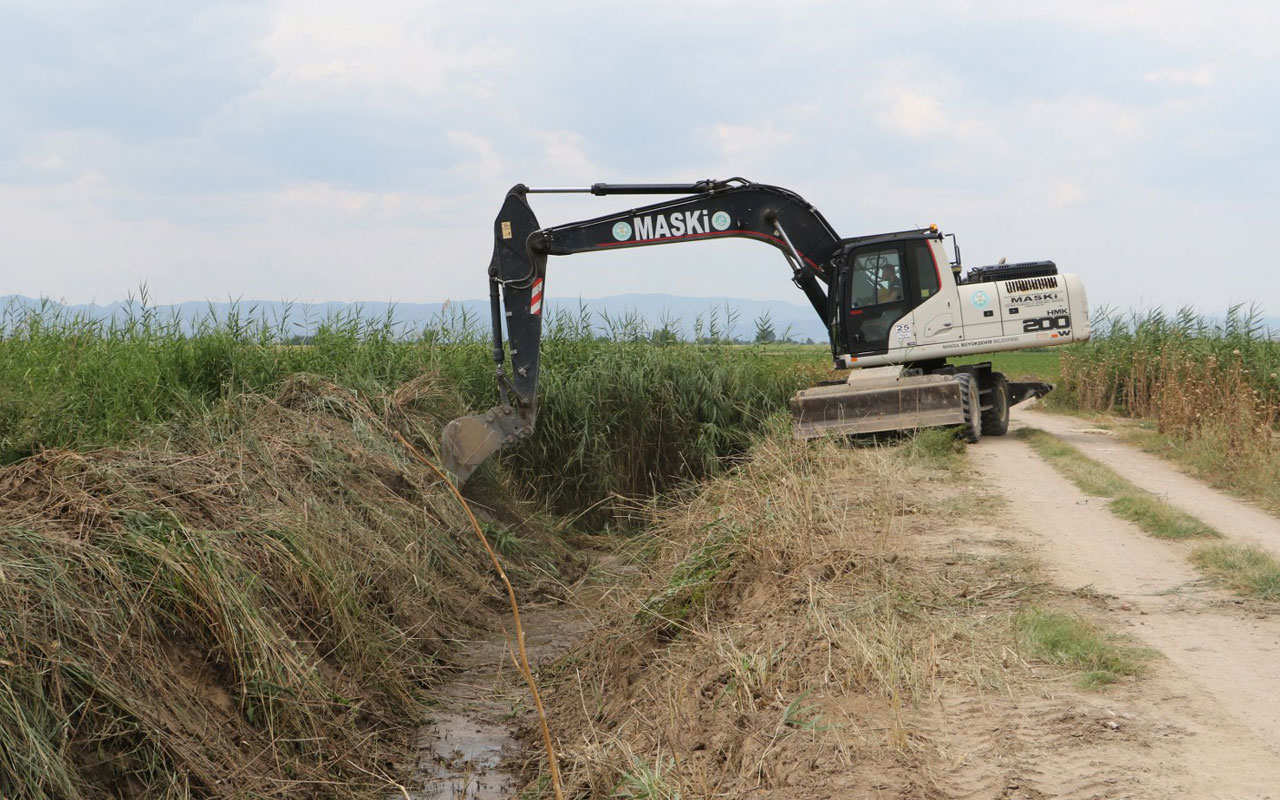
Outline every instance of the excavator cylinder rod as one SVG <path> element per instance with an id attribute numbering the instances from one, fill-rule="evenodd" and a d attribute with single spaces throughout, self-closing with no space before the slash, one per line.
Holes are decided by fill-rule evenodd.
<path id="1" fill-rule="evenodd" d="M 729 186 L 728 182 L 708 179 L 694 183 L 680 184 L 618 184 L 596 183 L 589 187 L 547 187 L 543 188 L 529 187 L 524 191 L 531 194 L 552 193 L 587 193 L 597 196 L 620 195 L 698 194 Z"/>

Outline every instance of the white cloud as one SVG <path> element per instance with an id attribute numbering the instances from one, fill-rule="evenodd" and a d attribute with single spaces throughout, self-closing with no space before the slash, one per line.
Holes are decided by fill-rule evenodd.
<path id="1" fill-rule="evenodd" d="M 1125 147 L 1144 138 L 1147 127 L 1144 111 L 1135 106 L 1091 95 L 1074 95 L 1048 100 L 1034 101 L 1026 110 L 1027 117 L 1051 135 L 1074 141 L 1073 147 L 1082 147 L 1090 152 L 1106 154 L 1115 152 L 1118 147 Z"/>
<path id="2" fill-rule="evenodd" d="M 948 132 L 952 126 L 939 100 L 934 96 L 917 91 L 908 89 L 896 92 L 888 107 L 878 113 L 876 118 L 885 128 L 916 138 L 923 138 Z"/>
<path id="3" fill-rule="evenodd" d="M 469 131 L 459 130 L 451 130 L 446 133 L 450 141 L 472 154 L 472 158 L 460 162 L 454 167 L 454 171 L 463 172 L 475 179 L 501 182 L 502 177 L 508 168 L 506 162 L 491 139 Z"/>
<path id="4" fill-rule="evenodd" d="M 1180 69 L 1170 68 L 1146 72 L 1143 76 L 1144 80 L 1151 83 L 1163 83 L 1191 85 L 1201 87 L 1206 87 L 1214 85 L 1217 69 L 1213 64 L 1205 63 L 1193 68 L 1186 68 Z"/>
<path id="5" fill-rule="evenodd" d="M 50 154 L 42 156 L 27 155 L 20 157 L 19 161 L 24 165 L 46 172 L 60 172 L 66 169 L 67 164 L 61 157 L 55 154 Z"/>
<path id="6" fill-rule="evenodd" d="M 1069 35 L 1087 31 L 1129 37 L 1125 45 L 1135 49 L 1154 42 L 1184 47 L 1200 46 L 1212 50 L 1230 47 L 1234 53 L 1275 58 L 1274 32 L 1280 25 L 1280 4 L 1256 0 L 1217 0 L 1211 3 L 1203 0 L 1074 0 L 1070 2 L 1027 2 L 1023 0 L 943 0 L 940 6 L 964 13 L 981 15 L 991 19 L 1023 19 L 1041 21 L 1058 27 L 1061 34 Z"/>
<path id="7" fill-rule="evenodd" d="M 272 79 L 293 85 L 306 84 L 371 87 L 381 91 L 397 88 L 428 94 L 442 91 L 468 81 L 468 76 L 511 61 L 513 52 L 508 45 L 483 39 L 467 41 L 449 35 L 449 28 L 472 15 L 461 5 L 442 3 L 363 3 L 358 5 L 332 0 L 287 0 L 279 5 L 272 32 L 262 40 L 262 49 L 276 63 Z"/>
<path id="8" fill-rule="evenodd" d="M 761 124 L 732 124 L 718 123 L 710 130 L 724 158 L 730 161 L 737 161 L 756 154 L 761 151 L 770 152 L 786 145 L 794 139 L 794 133 L 777 130 L 772 122 Z"/>

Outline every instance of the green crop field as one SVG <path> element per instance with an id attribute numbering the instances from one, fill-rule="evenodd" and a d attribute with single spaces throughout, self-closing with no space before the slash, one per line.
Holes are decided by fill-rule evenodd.
<path id="1" fill-rule="evenodd" d="M 1038 380 L 1056 384 L 1059 377 L 1059 360 L 1061 348 L 1037 349 L 978 355 L 958 359 L 953 363 L 960 364 L 980 363 L 986 361 L 991 362 L 994 370 L 1004 373 L 1011 380 Z"/>

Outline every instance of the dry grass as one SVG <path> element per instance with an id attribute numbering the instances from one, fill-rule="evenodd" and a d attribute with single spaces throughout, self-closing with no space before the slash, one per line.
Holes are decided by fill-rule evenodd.
<path id="1" fill-rule="evenodd" d="M 81 453 L 50 451 L 0 471 L 0 796 L 11 798 L 376 796 L 394 786 L 393 760 L 425 712 L 429 688 L 447 668 L 452 642 L 487 618 L 486 599 L 500 597 L 455 502 L 428 473 L 409 462 L 390 436 L 393 427 L 421 442 L 433 441 L 438 421 L 413 410 L 422 401 L 440 409 L 442 389 L 424 378 L 385 398 L 365 398 L 344 387 L 303 376 L 288 382 L 278 397 L 240 397 L 206 417 L 161 431 L 146 449 Z M 547 531 L 525 527 L 540 557 L 523 559 L 520 574 L 553 572 L 567 557 Z M 499 527 L 522 520 L 520 509 L 491 504 L 490 522 Z"/>
<path id="2" fill-rule="evenodd" d="M 829 796 L 861 785 L 872 762 L 885 769 L 900 769 L 930 747 L 917 719 L 946 686 L 976 694 L 1004 691 L 1028 673 L 1019 655 L 1014 620 L 1029 598 L 1040 596 L 1030 565 L 1018 558 L 957 558 L 937 529 L 947 524 L 933 508 L 966 491 L 948 457 L 942 469 L 912 457 L 913 447 L 855 449 L 827 444 L 807 447 L 780 439 L 761 446 L 733 475 L 712 481 L 677 508 L 662 512 L 648 536 L 660 537 L 648 579 L 634 600 L 554 671 L 551 694 L 567 785 L 582 796 L 717 797 L 809 784 Z"/>
<path id="3" fill-rule="evenodd" d="M 1261 500 L 1274 511 L 1280 511 L 1280 343 L 1263 327 L 1258 309 L 1236 306 L 1219 322 L 1184 309 L 1171 317 L 1159 311 L 1122 318 L 1102 312 L 1096 320 L 1094 338 L 1089 343 L 1064 349 L 1060 361 L 1062 384 L 1050 397 L 1050 404 L 1088 412 L 1118 412 L 1153 423 L 1158 433 L 1144 442 L 1147 448 L 1191 467 L 1197 475 L 1221 487 Z"/>

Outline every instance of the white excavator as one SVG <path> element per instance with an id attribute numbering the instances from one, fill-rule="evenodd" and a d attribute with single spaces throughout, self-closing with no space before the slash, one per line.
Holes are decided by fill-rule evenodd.
<path id="1" fill-rule="evenodd" d="M 952 365 L 950 358 L 1063 344 L 1089 339 L 1091 329 L 1084 285 L 1076 275 L 1060 274 L 1051 260 L 963 269 L 953 234 L 954 262 L 947 257 L 943 233 L 936 227 L 842 239 L 817 210 L 792 191 L 736 178 L 683 184 L 596 184 L 585 189 L 512 187 L 494 224 L 494 249 L 489 268 L 493 347 L 501 402 L 487 412 L 452 420 L 442 434 L 446 467 L 462 482 L 490 455 L 533 434 L 536 415 L 546 257 L 729 237 L 756 239 L 780 250 L 792 270 L 792 279 L 827 326 L 834 368 L 850 370 L 847 378 L 798 392 L 790 401 L 797 435 L 803 438 L 896 431 L 938 426 L 961 426 L 968 442 L 1007 432 L 1010 406 L 1053 389 L 1041 382 L 1010 382 L 988 362 Z M 610 195 L 678 195 L 672 199 L 587 220 L 542 228 L 528 203 L 529 194 L 570 192 Z M 504 348 L 504 322 L 510 351 L 510 371 Z"/>

